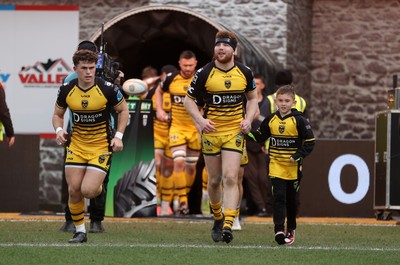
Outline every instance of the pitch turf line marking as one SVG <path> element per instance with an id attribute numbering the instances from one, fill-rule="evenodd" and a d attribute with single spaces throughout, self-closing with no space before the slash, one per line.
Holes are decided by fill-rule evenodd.
<path id="1" fill-rule="evenodd" d="M 311 246 L 263 246 L 241 245 L 219 245 L 215 244 L 211 245 L 204 245 L 182 244 L 183 245 L 175 244 L 89 244 L 91 243 L 78 244 L 47 243 L 0 243 L 0 247 L 44 247 L 42 248 L 51 247 L 56 247 L 54 248 L 63 247 L 92 247 L 99 248 L 97 247 L 118 248 L 171 248 L 176 249 L 174 248 L 213 249 L 217 248 L 222 249 L 248 249 L 275 250 L 279 249 L 296 250 L 307 250 L 314 251 L 312 250 L 331 251 L 364 251 L 387 252 L 396 252 L 400 251 L 400 249 L 390 248 L 374 248 L 352 247 L 333 247 Z"/>

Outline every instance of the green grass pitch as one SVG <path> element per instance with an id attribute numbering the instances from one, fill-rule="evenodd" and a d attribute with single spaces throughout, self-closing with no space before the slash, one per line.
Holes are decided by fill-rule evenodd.
<path id="1" fill-rule="evenodd" d="M 10 265 L 17 264 L 155 264 L 248 264 L 308 264 L 348 264 L 352 265 L 379 264 L 397 264 L 400 260 L 400 231 L 396 225 L 315 223 L 299 223 L 296 232 L 296 242 L 290 246 L 278 246 L 273 239 L 273 226 L 271 222 L 242 222 L 242 231 L 234 231 L 234 239 L 230 244 L 213 242 L 210 233 L 213 221 L 202 219 L 129 219 L 125 221 L 108 219 L 104 222 L 107 232 L 100 234 L 88 234 L 88 243 L 76 245 L 67 243 L 73 234 L 57 231 L 62 224 L 62 220 L 0 220 L 0 264 Z"/>

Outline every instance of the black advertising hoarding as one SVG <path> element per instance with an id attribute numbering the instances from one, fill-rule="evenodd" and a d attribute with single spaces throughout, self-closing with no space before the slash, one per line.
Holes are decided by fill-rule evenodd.
<path id="1" fill-rule="evenodd" d="M 300 208 L 299 212 L 300 216 L 309 217 L 374 217 L 373 203 L 374 157 L 374 141 L 356 140 L 317 140 L 315 148 L 311 155 L 304 160 L 303 173 L 303 177 L 300 189 Z"/>

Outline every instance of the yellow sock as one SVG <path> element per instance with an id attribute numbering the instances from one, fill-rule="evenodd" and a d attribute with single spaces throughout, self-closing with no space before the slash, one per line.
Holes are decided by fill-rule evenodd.
<path id="1" fill-rule="evenodd" d="M 203 190 L 207 190 L 208 180 L 208 174 L 206 168 L 204 168 L 202 174 L 202 186 Z"/>
<path id="2" fill-rule="evenodd" d="M 196 173 L 194 170 L 193 173 L 189 174 L 187 173 L 185 174 L 186 178 L 186 194 L 189 194 L 190 191 L 195 179 Z"/>
<path id="3" fill-rule="evenodd" d="M 76 226 L 84 224 L 84 201 L 83 198 L 80 202 L 73 204 L 75 203 L 68 203 L 71 214 L 72 219 L 75 225 Z"/>
<path id="4" fill-rule="evenodd" d="M 237 209 L 225 209 L 224 214 L 225 216 L 224 227 L 228 227 L 228 228 L 232 229 L 232 226 L 237 213 Z"/>
<path id="5" fill-rule="evenodd" d="M 175 185 L 174 183 L 173 194 L 173 201 L 178 201 L 179 199 L 179 197 L 176 191 Z"/>
<path id="6" fill-rule="evenodd" d="M 223 218 L 222 209 L 222 201 L 219 202 L 215 204 L 214 204 L 210 202 L 210 204 L 212 211 L 215 220 L 221 220 Z"/>
<path id="7" fill-rule="evenodd" d="M 162 177 L 159 170 L 156 170 L 156 191 L 158 203 L 160 203 L 162 197 L 161 194 L 162 181 Z"/>
<path id="8" fill-rule="evenodd" d="M 161 185 L 161 200 L 170 202 L 172 201 L 173 191 L 173 184 L 174 186 L 173 178 L 172 176 L 168 177 L 161 175 L 161 180 L 162 178 Z"/>
<path id="9" fill-rule="evenodd" d="M 186 176 L 185 172 L 175 172 L 174 175 L 175 191 L 176 193 L 179 197 L 179 202 L 181 203 L 188 204 L 188 202 L 186 190 Z"/>

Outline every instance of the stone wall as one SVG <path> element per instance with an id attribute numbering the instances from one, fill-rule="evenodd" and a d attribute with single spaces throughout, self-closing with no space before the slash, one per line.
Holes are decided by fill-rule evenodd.
<path id="1" fill-rule="evenodd" d="M 387 92 L 392 86 L 392 75 L 400 73 L 399 59 L 400 55 L 400 32 L 398 24 L 398 15 L 400 11 L 400 3 L 396 0 L 375 1 L 371 0 L 340 1 L 330 0 L 314 1 L 313 10 L 312 37 L 312 85 L 311 98 L 312 106 L 311 117 L 317 136 L 326 138 L 373 139 L 375 127 L 375 113 L 386 109 Z"/>
<path id="2" fill-rule="evenodd" d="M 296 85 L 297 92 L 306 99 L 310 110 L 312 105 L 310 101 L 311 95 L 311 75 L 309 70 L 311 65 L 311 46 L 312 32 L 311 28 L 312 22 L 312 0 L 298 0 L 296 1 L 289 1 L 287 16 L 287 33 L 285 38 L 287 42 L 287 49 L 285 53 L 286 61 L 286 67 L 292 70 L 294 75 L 294 81 Z"/>

